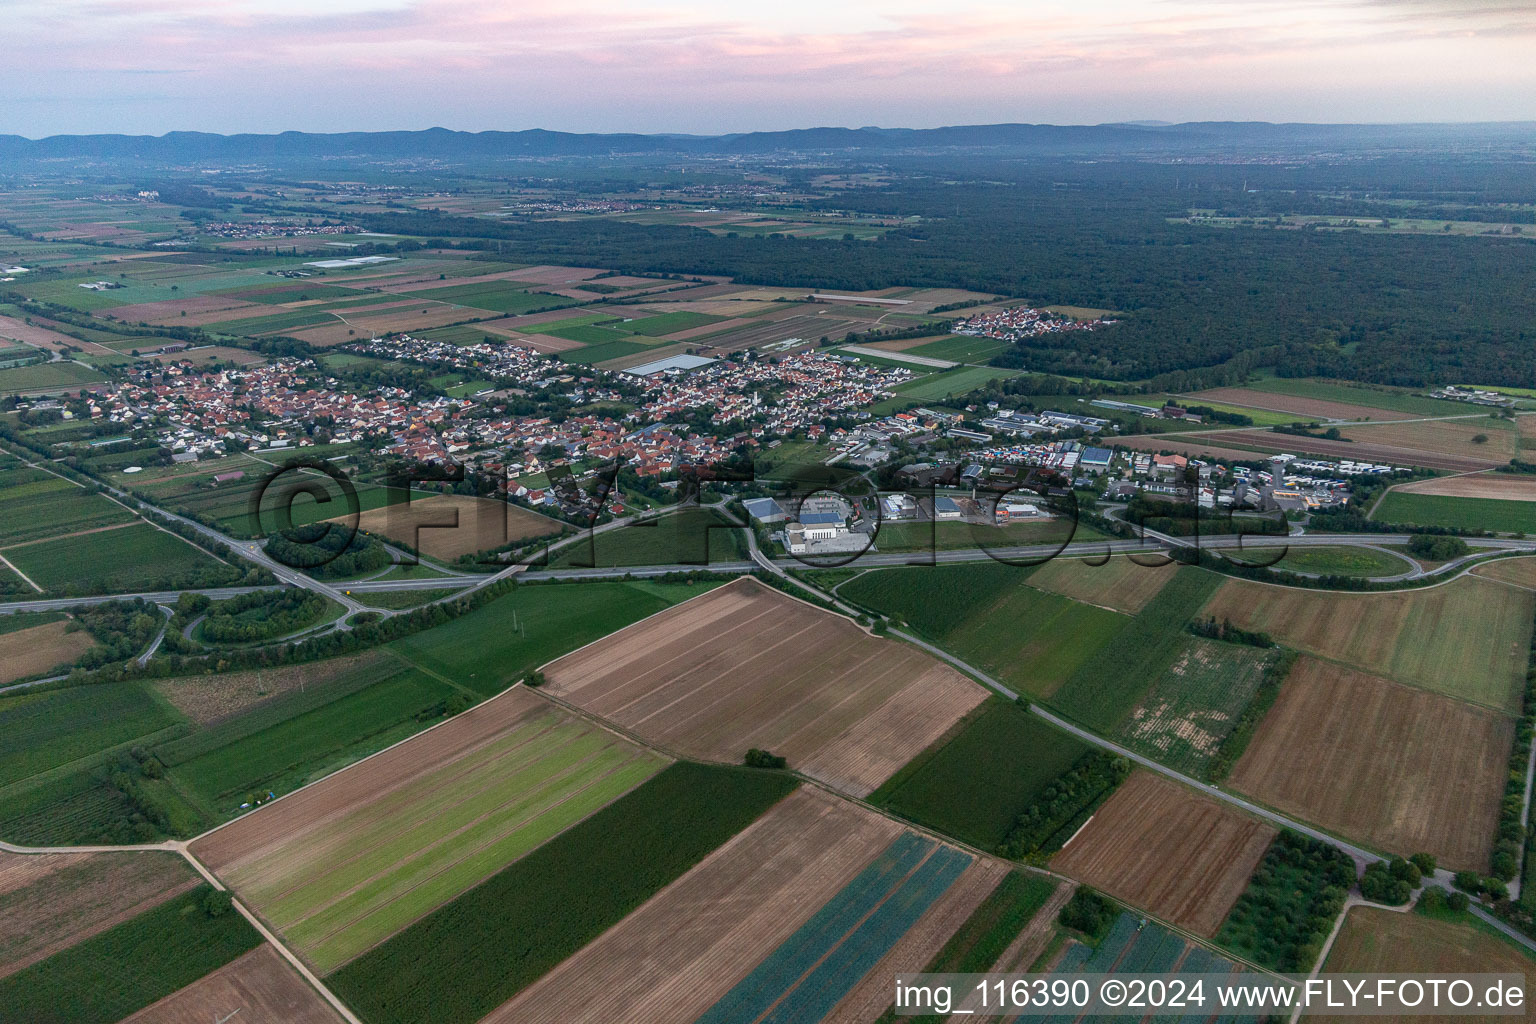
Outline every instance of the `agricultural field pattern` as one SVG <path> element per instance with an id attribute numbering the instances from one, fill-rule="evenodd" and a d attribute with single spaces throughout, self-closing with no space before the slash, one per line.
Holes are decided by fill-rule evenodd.
<path id="1" fill-rule="evenodd" d="M 65 1024 L 891 1024 L 970 1017 L 908 1012 L 896 980 L 926 974 L 1288 981 L 1318 972 L 1536 972 L 1536 364 L 1533 146 L 1487 126 L 1148 126 L 1054 128 L 1023 124 L 939 130 L 617 136 L 481 132 L 0 138 L 0 1022 Z M 1146 1012 L 1019 1011 L 975 1020 L 1258 1020 L 1257 1016 Z"/>

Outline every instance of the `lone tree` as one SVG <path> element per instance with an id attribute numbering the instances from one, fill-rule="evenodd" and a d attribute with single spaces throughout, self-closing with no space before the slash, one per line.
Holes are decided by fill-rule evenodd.
<path id="1" fill-rule="evenodd" d="M 787 762 L 785 757 L 773 754 L 769 751 L 757 748 L 750 748 L 744 758 L 744 763 L 747 767 L 773 769 L 783 769 L 787 767 Z"/>

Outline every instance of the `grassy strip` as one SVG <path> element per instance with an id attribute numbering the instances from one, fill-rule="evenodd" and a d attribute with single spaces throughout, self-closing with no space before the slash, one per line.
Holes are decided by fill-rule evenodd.
<path id="1" fill-rule="evenodd" d="M 614 924 L 730 838 L 794 788 L 793 778 L 773 773 L 679 762 L 597 813 L 329 976 L 331 986 L 373 1024 L 392 1024 L 430 1020 L 442 1024 L 467 1024 L 486 1015 Z"/>
<path id="2" fill-rule="evenodd" d="M 206 908 L 215 891 L 205 885 L 50 957 L 0 981 L 0 1020 L 47 1024 L 111 1024 L 201 978 L 261 944 L 260 936 L 246 921 L 226 905 L 213 917 Z"/>
<path id="3" fill-rule="evenodd" d="M 1183 641 L 1184 627 L 1223 582 L 1217 575 L 1184 567 L 1130 623 L 1078 667 L 1054 700 L 1060 710 L 1097 731 L 1111 734 L 1127 713 L 1144 699 L 1146 692 L 1172 660 Z"/>
<path id="4" fill-rule="evenodd" d="M 1286 650 L 1266 668 L 1263 679 L 1254 695 L 1242 712 L 1235 726 L 1222 741 L 1207 765 L 1205 774 L 1208 781 L 1220 781 L 1226 777 L 1251 741 L 1263 719 L 1278 697 L 1281 688 L 1297 657 L 1297 652 Z"/>

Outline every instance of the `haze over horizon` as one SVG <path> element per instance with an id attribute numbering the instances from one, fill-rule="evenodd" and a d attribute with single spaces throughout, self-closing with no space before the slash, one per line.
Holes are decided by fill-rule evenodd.
<path id="1" fill-rule="evenodd" d="M 334 0 L 319 14 L 297 0 L 167 0 L 148 6 L 82 0 L 24 1 L 8 9 L 8 55 L 18 86 L 0 117 L 0 131 L 36 138 L 53 134 L 406 130 L 428 128 L 715 134 L 827 125 L 913 127 L 1014 122 L 1066 124 L 1217 120 L 1332 123 L 1516 121 L 1536 118 L 1535 9 L 1501 0 L 1289 0 L 1240 5 L 1224 0 L 969 1 L 940 17 L 915 0 L 856 0 L 834 7 L 790 0 L 769 7 L 676 0 L 661 10 L 582 0 L 557 12 L 488 0 Z"/>

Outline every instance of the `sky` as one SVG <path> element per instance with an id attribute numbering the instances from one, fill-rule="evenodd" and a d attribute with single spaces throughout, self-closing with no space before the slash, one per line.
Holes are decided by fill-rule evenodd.
<path id="1" fill-rule="evenodd" d="M 763 0 L 543 0 L 5 0 L 0 9 L 0 52 L 6 67 L 0 134 L 335 131 L 423 128 L 714 133 L 831 125 L 909 127 L 1010 122 L 1076 124 L 1139 120 L 1246 120 L 1340 122 L 1536 120 L 1536 3 L 1526 0 Z"/>

